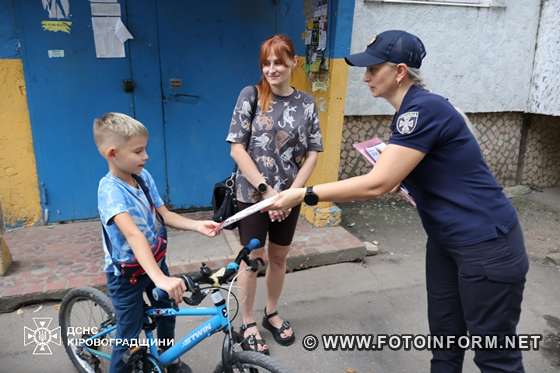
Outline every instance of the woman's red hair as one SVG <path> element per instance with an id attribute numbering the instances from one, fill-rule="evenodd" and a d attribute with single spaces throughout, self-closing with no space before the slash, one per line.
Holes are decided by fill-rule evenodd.
<path id="1" fill-rule="evenodd" d="M 271 37 L 263 42 L 260 49 L 260 56 L 259 58 L 261 70 L 265 63 L 267 63 L 270 55 L 274 54 L 285 66 L 289 66 L 289 62 L 293 61 L 295 57 L 295 51 L 293 43 L 290 38 L 283 34 L 279 34 Z M 271 87 L 265 77 L 261 75 L 261 79 L 257 85 L 259 96 L 258 102 L 262 112 L 268 111 L 272 95 Z"/>

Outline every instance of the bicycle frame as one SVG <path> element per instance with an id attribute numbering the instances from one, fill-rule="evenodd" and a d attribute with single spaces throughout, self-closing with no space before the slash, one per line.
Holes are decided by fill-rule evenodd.
<path id="1" fill-rule="evenodd" d="M 145 309 L 145 315 L 149 317 L 172 317 L 191 316 L 195 317 L 206 316 L 213 316 L 198 326 L 167 350 L 160 354 L 152 331 L 150 330 L 145 330 L 146 337 L 148 342 L 150 354 L 162 365 L 165 366 L 171 363 L 205 339 L 229 326 L 230 322 L 227 313 L 226 304 L 212 307 L 188 307 L 176 309 L 172 308 L 156 308 L 150 307 Z M 84 347 L 88 352 L 106 360 L 110 360 L 111 356 L 108 354 L 86 346 Z M 85 340 L 92 340 L 103 337 L 116 329 L 116 325 L 89 337 Z"/>

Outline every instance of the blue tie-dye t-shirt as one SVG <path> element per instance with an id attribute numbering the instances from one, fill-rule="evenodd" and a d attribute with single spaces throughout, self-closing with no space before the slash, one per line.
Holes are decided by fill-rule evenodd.
<path id="1" fill-rule="evenodd" d="M 153 247 L 157 240 L 158 234 L 162 228 L 143 191 L 139 186 L 135 188 L 119 178 L 114 176 L 109 172 L 100 180 L 98 190 L 98 209 L 101 222 L 107 233 L 111 243 L 113 259 L 118 262 L 134 260 L 134 255 L 125 237 L 114 222 L 113 218 L 120 213 L 127 212 L 147 239 L 148 243 Z M 149 172 L 144 169 L 139 175 L 144 181 L 149 190 L 150 195 L 155 207 L 161 207 L 163 203 L 153 179 Z M 103 244 L 105 256 L 104 272 L 113 272 L 117 277 L 121 272 L 115 267 L 103 237 Z"/>

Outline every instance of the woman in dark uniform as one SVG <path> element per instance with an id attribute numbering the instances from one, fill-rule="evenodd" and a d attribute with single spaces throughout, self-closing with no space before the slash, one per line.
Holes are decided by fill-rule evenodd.
<path id="1" fill-rule="evenodd" d="M 419 214 L 428 237 L 426 263 L 429 326 L 431 334 L 439 336 L 485 335 L 514 336 L 520 315 L 523 292 L 528 263 L 521 229 L 514 209 L 486 165 L 477 142 L 465 123 L 465 119 L 446 99 L 423 88 L 418 70 L 426 53 L 423 43 L 418 37 L 403 31 L 391 30 L 382 33 L 372 40 L 365 51 L 346 58 L 347 63 L 353 66 L 367 67 L 364 78 L 373 96 L 385 98 L 396 110 L 391 126 L 392 133 L 389 142 L 373 170 L 367 174 L 336 182 L 305 188 L 290 189 L 281 193 L 272 209 L 284 209 L 304 202 L 311 206 L 320 201 L 333 201 L 337 202 L 373 199 L 393 190 L 402 183 L 410 192 L 416 202 Z M 520 350 L 493 349 L 475 351 L 475 362 L 482 372 L 524 372 Z M 465 351 L 455 347 L 451 349 L 434 351 L 431 366 L 431 372 L 461 372 Z"/>

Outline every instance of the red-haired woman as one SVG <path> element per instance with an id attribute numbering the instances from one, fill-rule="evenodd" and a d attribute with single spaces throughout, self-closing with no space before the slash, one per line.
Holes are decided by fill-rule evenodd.
<path id="1" fill-rule="evenodd" d="M 291 75 L 297 61 L 292 41 L 284 35 L 276 35 L 263 42 L 260 51 L 261 80 L 256 87 L 248 86 L 241 90 L 234 110 L 227 141 L 231 143 L 231 155 L 238 166 L 236 181 L 239 208 L 243 209 L 265 198 L 271 197 L 286 189 L 302 187 L 310 176 L 317 160 L 317 153 L 323 150 L 316 106 L 312 97 L 290 86 Z M 253 237 L 258 238 L 263 246 L 251 255 L 267 259 L 268 265 L 266 275 L 267 297 L 262 325 L 271 332 L 276 342 L 287 347 L 295 341 L 295 333 L 289 323 L 278 314 L 278 301 L 283 288 L 287 257 L 296 227 L 300 208 L 296 208 L 255 214 L 239 222 L 240 243 L 245 244 Z M 256 290 L 256 273 L 242 271 L 239 282 L 242 294 L 241 307 L 243 321 L 242 330 L 247 342 L 245 347 L 268 354 L 268 348 L 257 327 L 253 310 Z M 264 244 L 268 234 L 269 241 L 268 248 L 265 256 Z"/>

